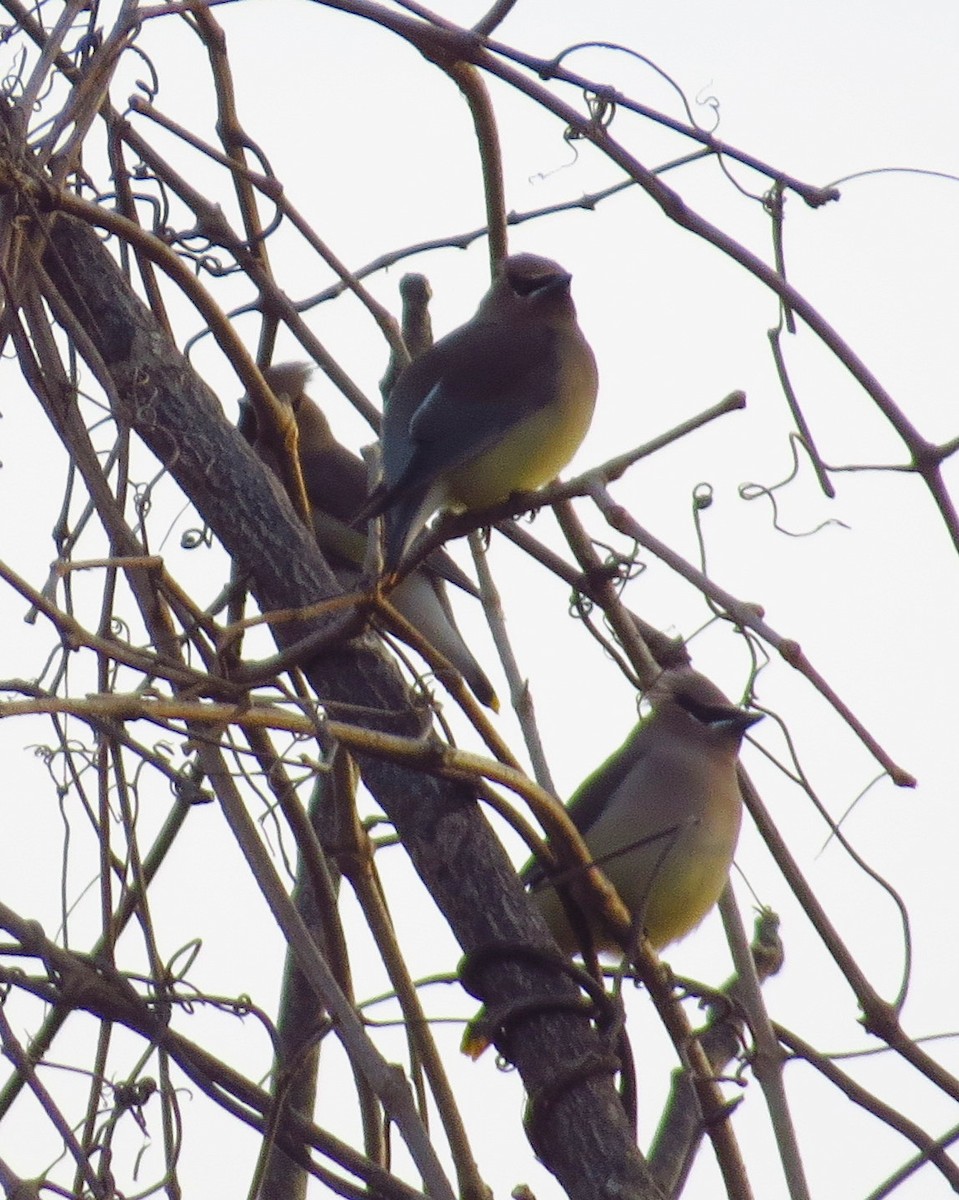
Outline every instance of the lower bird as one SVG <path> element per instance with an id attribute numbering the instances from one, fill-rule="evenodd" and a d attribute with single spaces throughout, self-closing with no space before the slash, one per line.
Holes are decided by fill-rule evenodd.
<path id="1" fill-rule="evenodd" d="M 323 411 L 304 391 L 312 370 L 307 363 L 283 363 L 265 369 L 263 375 L 280 404 L 288 405 L 297 423 L 299 460 L 317 540 L 334 569 L 351 572 L 358 582 L 366 550 L 366 538 L 348 523 L 366 493 L 366 464 L 335 440 Z M 458 670 L 481 703 L 498 710 L 498 702 L 494 689 L 457 628 L 444 588 L 444 577 L 476 596 L 475 587 L 446 553 L 438 550 L 416 571 L 399 582 L 389 598 L 401 615 Z M 253 407 L 245 397 L 241 404 L 241 427 L 263 461 L 279 476 L 278 458 L 274 449 L 259 433 Z"/>
<path id="2" fill-rule="evenodd" d="M 585 780 L 569 801 L 568 814 L 583 837 L 593 862 L 602 869 L 631 913 L 635 928 L 643 930 L 657 951 L 682 938 L 698 926 L 717 901 L 727 879 L 740 831 L 742 800 L 737 778 L 738 753 L 744 733 L 763 716 L 732 705 L 718 688 L 698 672 L 685 668 L 665 671 L 647 694 L 653 709 L 616 752 Z M 566 952 L 575 952 L 582 940 L 558 893 L 534 859 L 521 873 L 557 941 Z M 597 915 L 583 913 L 583 929 L 598 952 L 624 951 Z"/>
<path id="3" fill-rule="evenodd" d="M 738 753 L 744 733 L 763 716 L 734 706 L 712 682 L 689 668 L 665 671 L 647 693 L 653 710 L 632 732 L 624 744 L 584 781 L 566 806 L 569 816 L 583 838 L 591 860 L 611 881 L 633 920 L 629 938 L 619 942 L 601 914 L 578 906 L 569 888 L 565 904 L 557 889 L 565 882 L 558 876 L 550 881 L 537 858 L 529 861 L 520 873 L 555 940 L 569 955 L 589 949 L 603 955 L 629 953 L 641 931 L 657 952 L 691 932 L 715 905 L 727 880 L 741 827 L 742 801 L 737 778 Z M 467 1026 L 460 1047 L 471 1059 L 479 1058 L 489 1043 L 488 1016 L 484 1008 Z"/>

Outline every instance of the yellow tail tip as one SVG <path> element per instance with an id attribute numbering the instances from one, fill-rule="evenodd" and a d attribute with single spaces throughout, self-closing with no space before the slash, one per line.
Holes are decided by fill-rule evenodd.
<path id="1" fill-rule="evenodd" d="M 483 1010 L 467 1024 L 460 1045 L 460 1052 L 475 1062 L 485 1053 L 491 1043 L 485 1028 L 485 1010 Z"/>

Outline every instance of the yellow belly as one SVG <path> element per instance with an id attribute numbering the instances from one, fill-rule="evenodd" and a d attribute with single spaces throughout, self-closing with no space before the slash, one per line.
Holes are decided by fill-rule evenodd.
<path id="1" fill-rule="evenodd" d="M 651 885 L 643 913 L 643 922 L 651 945 L 658 951 L 684 937 L 699 925 L 718 900 L 728 876 L 728 860 L 719 857 L 702 859 L 694 866 L 679 870 L 666 867 Z M 535 901 L 563 950 L 575 954 L 581 947 L 557 892 L 549 886 L 535 894 Z M 590 921 L 590 932 L 597 952 L 619 954 L 624 949 L 613 941 L 603 926 L 598 921 Z M 616 888 L 627 894 L 621 896 L 629 908 L 629 888 Z M 609 871 L 610 880 L 615 883 L 615 872 Z"/>
<path id="2" fill-rule="evenodd" d="M 658 950 L 684 937 L 699 925 L 718 900 L 728 876 L 728 862 L 719 858 L 704 858 L 693 864 L 685 863 L 680 870 L 675 867 L 664 872 L 664 877 L 653 886 L 645 914 L 645 924 L 650 943 Z"/>
<path id="3" fill-rule="evenodd" d="M 586 835 L 587 846 L 635 919 L 641 920 L 652 946 L 658 950 L 682 938 L 698 926 L 718 900 L 726 881 L 738 838 L 742 807 L 732 763 L 714 782 L 707 811 L 684 813 L 679 805 L 673 818 L 661 812 L 655 816 L 619 805 L 612 820 L 600 820 Z M 580 946 L 556 890 L 547 884 L 533 896 L 563 949 L 574 954 Z M 596 950 L 613 953 L 622 952 L 600 921 L 590 916 L 590 930 Z M 657 834 L 670 828 L 671 820 L 686 823 L 667 836 Z"/>
<path id="4" fill-rule="evenodd" d="M 446 489 L 447 501 L 450 508 L 469 511 L 500 503 L 516 492 L 533 491 L 552 481 L 572 458 L 586 434 L 592 417 L 595 392 L 579 387 L 563 404 L 544 408 L 511 430 L 502 442 L 460 467 L 449 472 Z"/>

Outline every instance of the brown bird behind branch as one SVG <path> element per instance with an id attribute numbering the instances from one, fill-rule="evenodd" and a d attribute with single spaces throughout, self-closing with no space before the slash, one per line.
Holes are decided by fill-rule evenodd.
<path id="1" fill-rule="evenodd" d="M 348 524 L 366 495 L 366 469 L 363 461 L 335 440 L 324 413 L 304 390 L 313 368 L 303 363 L 285 363 L 266 368 L 263 375 L 280 404 L 288 405 L 297 423 L 299 460 L 317 540 L 334 569 L 348 572 L 359 581 L 366 550 L 366 537 Z M 457 629 L 445 590 L 444 577 L 476 596 L 476 589 L 448 555 L 438 550 L 424 565 L 398 584 L 389 598 L 401 615 L 458 670 L 481 703 L 498 710 L 498 702 L 493 687 Z M 276 449 L 258 434 L 256 416 L 246 397 L 241 403 L 241 429 L 265 464 L 280 477 Z"/>

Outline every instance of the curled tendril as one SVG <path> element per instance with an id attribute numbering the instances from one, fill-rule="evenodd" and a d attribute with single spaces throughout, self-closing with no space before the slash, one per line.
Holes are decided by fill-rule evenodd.
<path id="1" fill-rule="evenodd" d="M 709 133 L 714 133 L 721 123 L 720 104 L 719 98 L 704 88 L 696 94 L 695 101 L 698 108 L 710 110 L 713 117 L 713 123 L 707 131 L 703 125 L 698 127 Z"/>
<path id="2" fill-rule="evenodd" d="M 55 747 L 45 744 L 33 744 L 27 747 L 44 765 L 57 792 L 58 798 L 62 799 L 70 793 L 72 783 L 57 777 L 56 770 L 57 765 L 69 759 L 76 759 L 83 764 L 76 772 L 78 777 L 86 771 L 96 769 L 97 751 L 76 739 L 70 739 L 62 745 Z"/>
<path id="3" fill-rule="evenodd" d="M 595 606 L 595 602 L 590 597 L 575 589 L 572 589 L 569 595 L 568 608 L 569 615 L 580 619 L 586 620 L 590 617 Z"/>
<path id="4" fill-rule="evenodd" d="M 585 89 L 583 94 L 589 114 L 590 122 L 593 127 L 605 130 L 611 125 L 616 113 L 616 104 L 611 94 L 607 94 Z M 572 143 L 588 135 L 567 125 L 563 135 L 564 141 L 570 146 L 573 153 L 572 163 L 566 165 L 573 165 L 578 159 L 578 151 Z M 545 178 L 541 174 L 535 178 Z"/>
<path id="5" fill-rule="evenodd" d="M 40 112 L 47 98 L 52 94 L 57 82 L 57 75 L 52 71 L 48 76 L 42 88 L 38 93 L 32 107 L 32 112 Z M 31 132 L 31 144 L 35 144 L 40 138 L 42 132 L 51 128 L 57 118 L 55 114 Z"/>
<path id="6" fill-rule="evenodd" d="M 789 530 L 780 523 L 778 504 L 774 493 L 790 484 L 798 477 L 799 471 L 798 447 L 802 447 L 808 455 L 809 451 L 803 438 L 795 433 L 791 433 L 789 439 L 792 456 L 792 467 L 788 475 L 778 482 L 768 485 L 750 482 L 741 484 L 738 489 L 739 496 L 745 501 L 750 502 L 764 497 L 768 499 L 771 506 L 773 518 L 773 529 L 787 536 L 797 538 L 812 536 L 828 526 L 834 525 L 846 529 L 851 527 L 838 518 L 828 518 L 810 529 L 797 531 Z"/>
<path id="7" fill-rule="evenodd" d="M 139 520 L 142 523 L 149 514 L 152 506 L 152 484 L 138 484 L 134 487 L 133 496 L 133 504 Z"/>
<path id="8" fill-rule="evenodd" d="M 713 115 L 713 125 L 708 129 L 697 121 L 693 114 L 693 108 L 683 90 L 674 79 L 651 59 L 622 44 L 599 41 L 576 43 L 562 51 L 548 64 L 549 68 L 559 67 L 565 58 L 578 50 L 587 49 L 606 49 L 624 54 L 644 64 L 664 81 L 678 96 L 690 125 L 703 132 L 711 134 L 718 128 L 720 121 L 719 100 L 711 94 L 704 97 L 702 89 L 697 95 L 695 102 L 697 106 L 709 108 Z M 541 72 L 541 77 L 550 78 L 550 71 Z M 611 93 L 607 98 L 611 103 Z"/>
<path id="9" fill-rule="evenodd" d="M 615 116 L 616 106 L 612 96 L 598 92 L 584 91 L 584 96 L 590 115 L 591 124 L 602 129 L 609 128 Z"/>
<path id="10" fill-rule="evenodd" d="M 225 278 L 243 271 L 242 267 L 236 263 L 225 263 L 218 256 L 207 253 L 201 254 L 194 254 L 181 247 L 180 252 L 182 256 L 192 260 L 195 264 L 197 275 L 204 273 L 216 278 Z"/>
<path id="11" fill-rule="evenodd" d="M 694 487 L 692 494 L 692 512 L 695 532 L 699 554 L 699 561 L 700 569 L 703 574 L 708 576 L 706 547 L 701 518 L 701 513 L 712 505 L 714 497 L 714 489 L 712 485 L 706 482 L 701 482 Z M 718 615 L 718 608 L 708 596 L 704 596 L 707 606 L 714 615 Z"/>
<path id="12" fill-rule="evenodd" d="M 905 166 L 886 166 L 884 167 L 866 169 L 846 175 L 824 186 L 828 189 L 833 189 L 841 185 L 875 175 L 896 174 L 906 174 L 946 180 L 954 183 L 959 182 L 959 175 L 947 172 L 924 168 Z"/>
<path id="13" fill-rule="evenodd" d="M 142 1110 L 157 1090 L 157 1083 L 152 1077 L 145 1077 L 141 1080 L 119 1083 L 112 1086 L 115 1106 L 119 1114 L 128 1111 L 143 1134 L 148 1134 L 147 1125 Z"/>
<path id="14" fill-rule="evenodd" d="M 46 744 L 34 744 L 26 748 L 32 751 L 33 755 L 45 765 L 49 766 L 55 754 L 54 749 Z"/>
<path id="15" fill-rule="evenodd" d="M 580 621 L 594 639 L 603 649 L 606 654 L 617 666 L 628 681 L 639 691 L 640 686 L 639 681 L 625 657 L 618 649 L 614 640 L 600 629 L 592 618 L 596 605 L 589 597 L 573 590 L 570 597 L 569 614 Z"/>
<path id="16" fill-rule="evenodd" d="M 84 68 L 93 56 L 101 47 L 103 38 L 102 29 L 96 28 L 88 31 L 81 35 L 71 55 L 79 68 Z"/>
<path id="17" fill-rule="evenodd" d="M 131 635 L 131 630 L 128 622 L 121 617 L 114 613 L 111 617 L 110 621 L 111 635 L 117 639 L 124 642 L 129 642 Z"/>
<path id="18" fill-rule="evenodd" d="M 164 980 L 167 984 L 184 982 L 187 974 L 192 967 L 202 948 L 202 939 L 196 938 L 188 941 L 173 953 L 165 965 L 163 973 Z"/>
<path id="19" fill-rule="evenodd" d="M 160 86 L 159 75 L 151 59 L 135 42 L 126 47 L 141 58 L 150 74 L 150 79 L 149 83 L 141 79 L 135 80 L 134 86 L 140 90 L 151 104 L 159 94 Z M 131 109 L 128 103 L 124 116 L 129 115 Z"/>
<path id="20" fill-rule="evenodd" d="M 789 480 L 784 480 L 768 487 L 764 485 L 755 483 L 747 483 L 740 485 L 738 491 L 741 498 L 747 502 L 764 497 L 768 498 L 772 509 L 773 517 L 773 528 L 788 537 L 799 538 L 809 537 L 818 533 L 826 527 L 833 525 L 846 529 L 851 528 L 848 524 L 837 518 L 827 518 L 811 528 L 803 530 L 790 530 L 780 523 L 778 504 L 774 495 L 775 491 L 786 484 Z"/>
<path id="21" fill-rule="evenodd" d="M 133 167 L 130 173 L 130 178 L 135 180 L 139 183 L 146 183 L 155 186 L 158 194 L 152 201 L 154 208 L 154 219 L 151 231 L 157 236 L 161 236 L 161 232 L 168 227 L 171 216 L 170 204 L 168 190 L 165 183 L 143 162 L 137 162 Z"/>
<path id="22" fill-rule="evenodd" d="M 181 535 L 180 544 L 182 549 L 187 550 L 193 550 L 203 546 L 209 547 L 212 546 L 212 534 L 207 525 L 199 528 L 192 528 L 187 530 Z"/>
<path id="23" fill-rule="evenodd" d="M 10 97 L 22 89 L 24 68 L 26 63 L 27 53 L 25 48 L 21 48 L 16 57 L 18 61 L 7 73 L 0 84 L 0 89 L 5 96 Z M 3 30 L 0 41 L 5 42 L 9 39 L 13 32 L 12 28 L 8 27 Z"/>
<path id="24" fill-rule="evenodd" d="M 761 201 L 764 210 L 772 219 L 781 224 L 784 216 L 786 198 L 782 181 L 776 180 L 772 187 L 762 194 Z"/>
<path id="25" fill-rule="evenodd" d="M 574 589 L 570 594 L 569 614 L 583 623 L 589 633 L 603 648 L 608 657 L 612 659 L 629 682 L 638 690 L 640 685 L 629 663 L 617 648 L 614 633 L 604 613 L 603 620 L 611 636 L 601 630 L 593 620 L 593 612 L 597 606 L 592 598 Z M 639 546 L 634 542 L 629 553 L 624 553 L 606 544 L 594 540 L 593 545 L 595 549 L 604 553 L 602 565 L 598 571 L 612 581 L 617 593 L 621 594 L 627 583 L 636 578 L 646 570 L 646 564 L 638 560 Z"/>
<path id="26" fill-rule="evenodd" d="M 614 583 L 619 594 L 628 582 L 636 578 L 645 571 L 646 565 L 638 559 L 639 543 L 633 540 L 630 551 L 624 552 L 593 538 L 592 547 L 603 556 L 601 569 Z"/>
<path id="27" fill-rule="evenodd" d="M 191 229 L 175 232 L 171 230 L 166 231 L 172 243 L 178 244 L 184 252 L 193 257 L 201 257 L 208 254 L 213 247 L 219 245 L 208 234 L 201 232 L 195 227 Z"/>
<path id="28" fill-rule="evenodd" d="M 142 204 L 151 207 L 153 211 L 153 228 L 162 227 L 163 202 L 158 197 L 142 192 L 131 192 L 131 199 L 138 205 Z M 110 204 L 118 199 L 118 193 L 113 191 L 101 193 L 96 196 L 96 203 L 104 205 Z"/>
<path id="29" fill-rule="evenodd" d="M 252 253 L 270 237 L 280 226 L 284 218 L 284 214 L 282 208 L 277 204 L 272 218 L 268 224 L 254 237 L 244 242 L 245 248 Z"/>
<path id="30" fill-rule="evenodd" d="M 529 176 L 527 181 L 531 184 L 541 182 L 573 166 L 577 163 L 579 156 L 578 148 L 573 144 L 573 139 L 582 136 L 568 126 L 563 134 L 563 139 L 570 148 L 571 156 L 568 161 L 547 171 L 537 172 Z"/>

